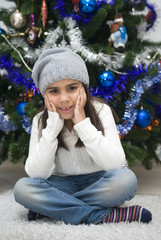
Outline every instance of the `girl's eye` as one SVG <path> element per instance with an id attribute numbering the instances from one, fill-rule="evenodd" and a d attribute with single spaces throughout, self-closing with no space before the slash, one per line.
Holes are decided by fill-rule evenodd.
<path id="1" fill-rule="evenodd" d="M 77 89 L 78 88 L 74 86 L 70 86 L 72 87 L 69 87 L 69 91 L 73 91 Z"/>
<path id="2" fill-rule="evenodd" d="M 50 90 L 51 95 L 52 94 L 54 94 L 58 93 L 58 90 L 57 89 L 54 89 Z"/>

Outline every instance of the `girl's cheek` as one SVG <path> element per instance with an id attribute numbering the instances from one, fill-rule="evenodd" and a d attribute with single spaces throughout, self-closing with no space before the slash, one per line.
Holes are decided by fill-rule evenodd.
<path id="1" fill-rule="evenodd" d="M 80 94 L 80 89 L 79 87 L 75 95 L 76 100 L 77 98 Z"/>
<path id="2" fill-rule="evenodd" d="M 49 102 L 53 103 L 55 107 L 57 104 L 56 105 L 57 102 L 55 98 L 53 98 L 53 95 L 52 97 L 49 93 L 48 96 Z"/>

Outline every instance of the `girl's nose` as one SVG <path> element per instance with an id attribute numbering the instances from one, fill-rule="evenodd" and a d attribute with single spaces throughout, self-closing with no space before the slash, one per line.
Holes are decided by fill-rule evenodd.
<path id="1" fill-rule="evenodd" d="M 69 98 L 68 94 L 62 93 L 59 99 L 60 104 L 61 103 L 64 102 L 68 102 L 69 100 Z"/>

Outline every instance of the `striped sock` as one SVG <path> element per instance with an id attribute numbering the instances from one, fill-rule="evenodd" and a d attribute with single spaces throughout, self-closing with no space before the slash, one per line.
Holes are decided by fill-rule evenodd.
<path id="1" fill-rule="evenodd" d="M 112 210 L 109 215 L 105 218 L 103 222 L 110 223 L 128 222 L 132 222 L 135 221 L 147 223 L 151 221 L 152 217 L 152 214 L 146 209 L 140 206 L 136 205 L 134 205 L 134 206 L 122 208 L 118 208 L 118 207 L 112 209 Z"/>

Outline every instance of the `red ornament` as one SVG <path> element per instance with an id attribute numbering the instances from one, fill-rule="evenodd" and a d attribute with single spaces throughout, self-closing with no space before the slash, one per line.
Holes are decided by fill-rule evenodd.
<path id="1" fill-rule="evenodd" d="M 74 5 L 74 11 L 77 12 L 79 11 L 79 1 L 81 0 L 72 0 L 72 2 Z"/>
<path id="2" fill-rule="evenodd" d="M 47 7 L 46 0 L 42 0 L 41 13 L 42 21 L 43 25 L 43 29 L 45 29 L 45 27 L 47 16 Z"/>
<path id="3" fill-rule="evenodd" d="M 72 0 L 73 4 L 79 3 L 80 0 Z"/>
<path id="4" fill-rule="evenodd" d="M 148 22 L 149 19 L 151 22 L 153 15 L 152 17 L 152 13 L 153 12 L 149 11 L 145 18 Z"/>

